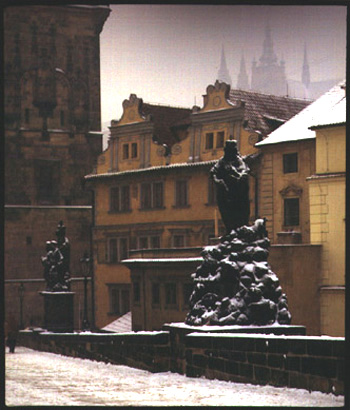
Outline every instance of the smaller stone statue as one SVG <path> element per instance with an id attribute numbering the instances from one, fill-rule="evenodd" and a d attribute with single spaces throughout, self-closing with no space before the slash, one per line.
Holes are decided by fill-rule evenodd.
<path id="1" fill-rule="evenodd" d="M 69 270 L 70 256 L 70 246 L 68 238 L 65 237 L 65 227 L 62 221 L 60 221 L 56 232 L 57 240 L 46 241 L 46 256 L 41 257 L 42 264 L 44 267 L 44 278 L 46 281 L 46 290 L 51 292 L 64 291 L 69 291 L 70 285 L 70 274 Z"/>
<path id="2" fill-rule="evenodd" d="M 248 175 L 250 171 L 248 166 L 238 152 L 237 147 L 237 142 L 234 140 L 227 140 L 224 150 L 224 156 L 217 161 L 210 171 L 210 175 L 216 185 L 217 202 L 221 214 L 222 220 L 225 225 L 228 235 L 234 229 L 244 225 L 248 224 L 250 211 L 249 194 L 249 188 Z"/>

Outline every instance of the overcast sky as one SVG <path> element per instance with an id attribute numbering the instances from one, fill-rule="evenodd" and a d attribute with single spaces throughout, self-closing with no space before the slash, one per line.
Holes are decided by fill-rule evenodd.
<path id="1" fill-rule="evenodd" d="M 251 63 L 254 58 L 258 61 L 261 55 L 265 28 L 268 23 L 271 29 L 275 53 L 279 59 L 285 59 L 287 79 L 300 80 L 303 60 L 304 46 L 306 43 L 311 77 L 311 81 L 345 78 L 346 42 L 346 6 L 259 6 L 237 5 L 147 5 L 110 5 L 112 11 L 104 26 L 101 36 L 101 69 L 102 123 L 109 122 L 113 119 L 119 119 L 122 113 L 122 103 L 132 92 L 147 102 L 192 108 L 195 103 L 202 107 L 202 96 L 206 91 L 206 87 L 215 82 L 220 63 L 221 47 L 224 46 L 228 68 L 232 79 L 232 89 L 236 86 L 241 56 L 244 54 L 249 80 L 251 73 Z"/>

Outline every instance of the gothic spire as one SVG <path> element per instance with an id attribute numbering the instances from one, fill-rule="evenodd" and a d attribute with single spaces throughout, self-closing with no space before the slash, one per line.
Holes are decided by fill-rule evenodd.
<path id="1" fill-rule="evenodd" d="M 221 58 L 220 67 L 218 71 L 217 77 L 217 81 L 218 80 L 225 83 L 230 85 L 231 87 L 232 83 L 231 78 L 228 70 L 227 67 L 224 49 L 224 47 L 222 44 Z"/>
<path id="2" fill-rule="evenodd" d="M 308 89 L 310 82 L 310 73 L 308 61 L 307 56 L 307 51 L 306 44 L 304 44 L 304 57 L 302 71 L 302 82 L 306 89 Z"/>
<path id="3" fill-rule="evenodd" d="M 269 25 L 268 23 L 265 29 L 265 38 L 263 44 L 263 52 L 260 58 L 260 63 L 263 65 L 272 65 L 276 64 L 277 60 L 277 58 L 273 50 L 273 43 L 271 35 L 271 30 Z"/>
<path id="4" fill-rule="evenodd" d="M 250 88 L 249 85 L 248 77 L 246 69 L 245 61 L 243 53 L 242 54 L 240 65 L 240 70 L 238 75 L 237 88 L 240 89 L 248 90 Z"/>

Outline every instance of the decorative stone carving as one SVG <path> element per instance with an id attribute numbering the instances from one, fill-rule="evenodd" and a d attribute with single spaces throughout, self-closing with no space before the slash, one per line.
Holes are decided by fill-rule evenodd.
<path id="1" fill-rule="evenodd" d="M 217 201 L 221 216 L 226 228 L 228 234 L 231 230 L 248 223 L 250 210 L 249 195 L 248 173 L 250 171 L 248 166 L 238 152 L 237 147 L 237 142 L 234 140 L 227 140 L 224 150 L 224 155 L 211 169 L 210 174 L 215 183 L 216 187 Z"/>
<path id="2" fill-rule="evenodd" d="M 44 267 L 44 278 L 46 281 L 46 291 L 56 292 L 69 291 L 69 286 L 70 272 L 69 268 L 70 262 L 70 244 L 68 239 L 65 235 L 66 229 L 62 221 L 60 221 L 56 231 L 57 240 L 46 241 L 46 256 L 41 257 L 41 260 Z"/>
<path id="3" fill-rule="evenodd" d="M 270 242 L 266 230 L 266 219 L 257 219 L 252 226 L 248 226 L 249 212 L 248 166 L 238 153 L 236 141 L 228 140 L 225 147 L 225 155 L 214 166 L 210 172 L 217 187 L 217 199 L 222 218 L 227 230 L 226 235 L 221 238 L 219 245 L 206 247 L 202 252 L 203 262 L 192 275 L 194 286 L 190 299 L 190 310 L 185 320 L 186 324 L 195 326 L 208 325 L 239 325 L 243 326 L 252 325 L 262 326 L 276 323 L 289 325 L 291 321 L 291 315 L 288 309 L 287 297 L 282 291 L 278 278 L 267 263 Z"/>
<path id="4" fill-rule="evenodd" d="M 271 269 L 267 261 L 270 243 L 265 226 L 265 220 L 259 219 L 251 226 L 245 225 L 233 230 L 228 234 L 221 238 L 221 243 L 216 246 L 208 246 L 202 252 L 203 262 L 192 275 L 194 283 L 194 289 L 190 297 L 190 311 L 185 320 L 185 324 L 198 326 L 205 325 L 271 325 L 275 323 L 284 324 L 291 324 L 291 315 L 288 309 L 287 297 L 282 291 L 278 278 Z"/>
<path id="5" fill-rule="evenodd" d="M 291 184 L 279 191 L 282 197 L 287 197 L 285 196 L 291 195 L 300 196 L 302 193 L 303 189 L 297 185 Z"/>
<path id="6" fill-rule="evenodd" d="M 227 109 L 234 108 L 233 104 L 231 103 L 229 99 L 230 85 L 223 82 L 217 80 L 214 85 L 209 85 L 206 90 L 206 95 L 204 95 L 203 108 L 198 111 L 198 107 L 193 107 L 193 114 L 199 111 L 202 112 L 208 111 L 214 109 Z"/>

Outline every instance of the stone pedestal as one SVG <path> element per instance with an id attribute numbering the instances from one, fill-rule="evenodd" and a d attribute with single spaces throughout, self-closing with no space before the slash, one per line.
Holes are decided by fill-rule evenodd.
<path id="1" fill-rule="evenodd" d="M 44 297 L 44 325 L 43 327 L 49 331 L 56 332 L 73 332 L 74 328 L 74 292 L 53 292 L 43 291 L 38 293 Z"/>

